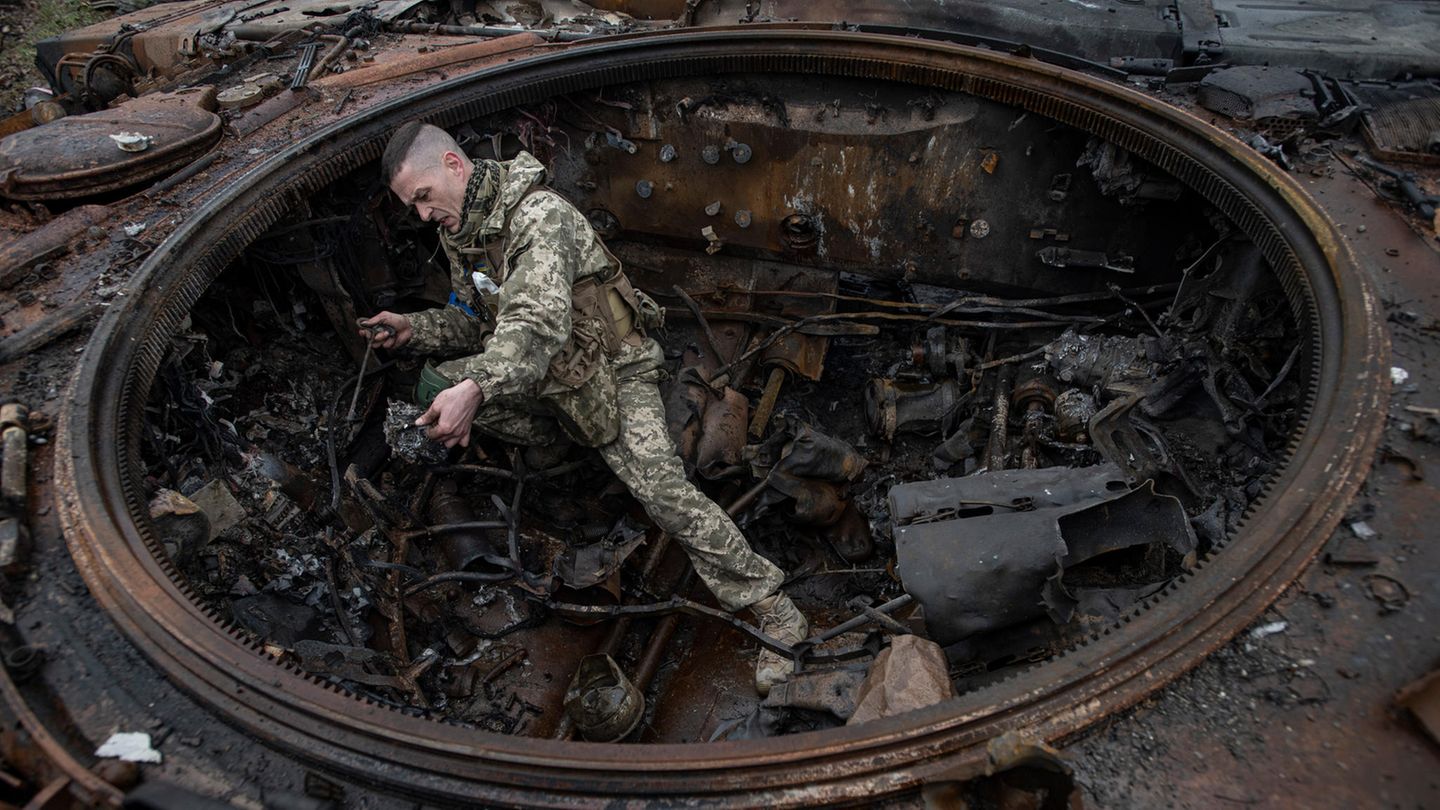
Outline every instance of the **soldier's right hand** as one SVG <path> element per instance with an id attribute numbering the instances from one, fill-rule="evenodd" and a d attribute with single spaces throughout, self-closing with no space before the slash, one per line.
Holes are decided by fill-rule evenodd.
<path id="1" fill-rule="evenodd" d="M 372 348 L 397 349 L 403 347 L 410 341 L 413 335 L 413 329 L 407 316 L 385 311 L 371 317 L 358 319 L 359 335 L 369 340 Z"/>

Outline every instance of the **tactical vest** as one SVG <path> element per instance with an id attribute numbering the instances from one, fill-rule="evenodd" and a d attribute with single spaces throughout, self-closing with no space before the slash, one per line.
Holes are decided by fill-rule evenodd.
<path id="1" fill-rule="evenodd" d="M 610 262 L 610 272 L 594 272 L 573 281 L 571 297 L 571 332 L 560 351 L 550 360 L 547 375 L 538 391 L 572 439 L 587 446 L 600 446 L 614 440 L 619 428 L 614 369 L 609 361 L 617 357 L 624 346 L 641 346 L 647 327 L 659 327 L 664 313 L 649 297 L 634 288 L 614 254 L 597 237 L 597 244 Z M 557 193 L 547 188 L 534 188 L 524 194 L 508 211 L 499 234 L 478 247 L 460 248 L 461 258 L 482 257 L 498 278 L 507 279 L 510 274 L 506 258 L 512 220 L 521 203 L 536 193 Z M 481 304 L 490 311 L 492 296 Z"/>

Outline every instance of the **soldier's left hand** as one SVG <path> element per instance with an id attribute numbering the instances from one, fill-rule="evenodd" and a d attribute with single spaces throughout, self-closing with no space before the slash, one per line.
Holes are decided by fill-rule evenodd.
<path id="1" fill-rule="evenodd" d="M 429 409 L 416 420 L 416 426 L 430 426 L 426 436 L 450 448 L 458 444 L 464 447 L 469 446 L 471 424 L 484 397 L 482 391 L 473 380 L 467 379 L 437 394 Z"/>

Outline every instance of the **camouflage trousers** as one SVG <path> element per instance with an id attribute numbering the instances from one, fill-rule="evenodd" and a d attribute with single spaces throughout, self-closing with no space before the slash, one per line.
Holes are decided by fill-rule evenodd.
<path id="1" fill-rule="evenodd" d="M 597 449 L 601 457 L 642 506 L 652 521 L 685 549 L 696 572 L 725 609 L 735 612 L 775 592 L 784 578 L 782 570 L 756 553 L 730 517 L 688 480 L 667 429 L 664 408 L 654 373 L 628 377 L 623 372 L 617 388 L 620 429 L 616 440 Z M 483 403 L 474 422 L 478 430 L 510 443 L 533 446 L 549 445 L 563 433 L 554 418 L 543 413 L 538 403 L 514 398 Z"/>

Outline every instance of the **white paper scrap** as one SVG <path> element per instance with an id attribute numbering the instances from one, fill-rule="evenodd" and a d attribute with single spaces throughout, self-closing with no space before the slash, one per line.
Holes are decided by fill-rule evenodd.
<path id="1" fill-rule="evenodd" d="M 138 732 L 124 733 L 114 733 L 94 754 L 99 757 L 111 757 L 133 762 L 158 764 L 162 762 L 162 754 L 151 746 L 151 738 L 148 733 Z"/>
<path id="2" fill-rule="evenodd" d="M 1284 621 L 1278 621 L 1259 626 L 1253 629 L 1250 634 L 1252 638 L 1259 639 L 1272 635 L 1284 632 L 1288 627 L 1288 622 Z"/>

